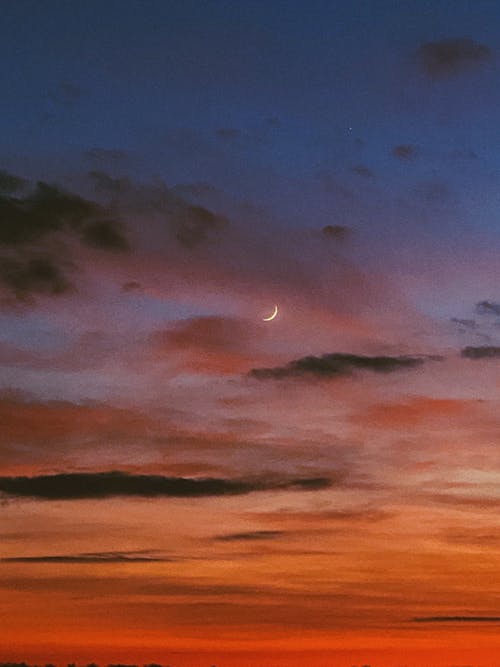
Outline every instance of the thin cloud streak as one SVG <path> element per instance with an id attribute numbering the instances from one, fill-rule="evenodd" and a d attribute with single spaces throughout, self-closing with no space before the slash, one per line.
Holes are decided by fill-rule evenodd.
<path id="1" fill-rule="evenodd" d="M 432 616 L 430 617 L 416 617 L 412 619 L 413 622 L 420 623 L 500 623 L 500 616 Z"/>
<path id="2" fill-rule="evenodd" d="M 174 477 L 167 477 L 159 475 L 137 475 L 117 471 L 113 472 L 73 473 L 27 477 L 0 477 L 0 491 L 10 497 L 29 497 L 47 500 L 101 499 L 119 496 L 142 497 L 199 498 L 213 496 L 230 496 L 243 495 L 259 491 L 299 490 L 306 491 L 314 491 L 329 488 L 332 484 L 332 480 L 325 477 L 301 478 L 255 479 L 190 478 Z"/>
<path id="3" fill-rule="evenodd" d="M 418 356 L 369 356 L 340 353 L 333 353 L 320 356 L 306 356 L 290 362 L 284 366 L 269 368 L 259 368 L 251 370 L 250 375 L 258 379 L 283 379 L 291 377 L 305 377 L 332 378 L 350 375 L 355 370 L 363 370 L 383 374 L 408 369 L 413 369 L 423 365 L 425 358 Z"/>
<path id="4" fill-rule="evenodd" d="M 174 562 L 178 559 L 159 556 L 146 550 L 137 552 L 95 552 L 75 554 L 59 555 L 20 556 L 0 558 L 0 562 L 9 563 L 69 563 L 82 564 L 89 563 L 93 564 L 98 563 L 137 563 Z"/>

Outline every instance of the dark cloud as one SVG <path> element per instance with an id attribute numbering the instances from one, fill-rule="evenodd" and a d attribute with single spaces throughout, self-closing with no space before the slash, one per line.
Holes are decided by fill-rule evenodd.
<path id="1" fill-rule="evenodd" d="M 325 378 L 345 376 L 356 370 L 366 370 L 378 373 L 388 373 L 405 369 L 416 368 L 424 363 L 424 358 L 420 357 L 400 356 L 396 357 L 382 356 L 371 357 L 367 356 L 341 353 L 334 353 L 320 356 L 308 356 L 293 361 L 284 366 L 271 368 L 263 368 L 253 369 L 249 374 L 259 379 L 279 379 L 291 377 L 313 377 Z"/>
<path id="2" fill-rule="evenodd" d="M 410 144 L 400 144 L 395 146 L 392 151 L 393 156 L 401 160 L 408 160 L 413 158 L 416 154 L 416 147 Z"/>
<path id="3" fill-rule="evenodd" d="M 142 291 L 142 285 L 137 281 L 128 281 L 122 285 L 122 291 L 127 292 Z"/>
<path id="4" fill-rule="evenodd" d="M 356 174 L 365 178 L 370 178 L 374 176 L 374 175 L 373 171 L 364 165 L 357 165 L 353 167 L 352 167 L 351 171 Z"/>
<path id="5" fill-rule="evenodd" d="M 82 230 L 82 240 L 88 245 L 100 249 L 111 251 L 117 250 L 124 251 L 129 248 L 127 241 L 117 228 L 113 221 L 105 220 L 90 223 Z"/>
<path id="6" fill-rule="evenodd" d="M 228 220 L 223 216 L 213 212 L 203 206 L 190 203 L 177 194 L 173 189 L 160 182 L 150 185 L 135 184 L 127 177 L 114 178 L 102 171 L 91 171 L 89 175 L 99 193 L 112 197 L 111 205 L 114 209 L 127 213 L 134 212 L 152 214 L 161 216 L 179 244 L 188 248 L 193 248 L 206 242 L 216 232 L 221 230 L 228 224 Z"/>
<path id="7" fill-rule="evenodd" d="M 322 228 L 321 232 L 324 237 L 340 241 L 345 240 L 351 234 L 351 230 L 347 227 L 342 225 L 327 225 Z"/>
<path id="8" fill-rule="evenodd" d="M 491 315 L 500 316 L 500 304 L 498 303 L 485 300 L 485 301 L 478 302 L 475 306 L 475 312 L 481 315 Z"/>
<path id="9" fill-rule="evenodd" d="M 65 277 L 62 271 L 51 258 L 41 256 L 25 259 L 4 257 L 0 259 L 0 281 L 18 300 L 22 300 L 32 293 L 54 295 L 58 295 L 71 290 L 71 284 Z"/>
<path id="10" fill-rule="evenodd" d="M 472 319 L 462 319 L 453 317 L 450 321 L 458 325 L 467 329 L 474 329 L 478 326 L 477 325 L 476 321 Z"/>
<path id="11" fill-rule="evenodd" d="M 91 170 L 88 175 L 94 184 L 97 191 L 109 195 L 125 194 L 135 189 L 131 181 L 126 177 L 113 177 L 103 171 L 97 170 Z"/>
<path id="12" fill-rule="evenodd" d="M 24 197 L 0 195 L 0 282 L 16 300 L 28 300 L 35 294 L 61 294 L 72 288 L 67 273 L 73 266 L 63 239 L 69 235 L 77 236 L 84 244 L 104 250 L 125 249 L 127 242 L 118 222 L 109 219 L 107 210 L 96 203 L 40 181 L 33 190 Z"/>
<path id="13" fill-rule="evenodd" d="M 270 117 L 265 120 L 265 124 L 273 128 L 279 128 L 283 125 L 281 121 L 278 117 L 274 116 Z"/>
<path id="14" fill-rule="evenodd" d="M 181 245 L 191 248 L 201 243 L 206 241 L 210 233 L 225 225 L 227 221 L 213 213 L 203 206 L 191 205 L 187 205 L 182 213 L 177 220 L 177 228 L 175 233 L 175 237 Z"/>
<path id="15" fill-rule="evenodd" d="M 286 534 L 284 531 L 266 530 L 259 530 L 250 532 L 232 533 L 223 535 L 219 535 L 214 538 L 217 541 L 226 542 L 272 540 L 280 537 Z"/>
<path id="16" fill-rule="evenodd" d="M 114 471 L 91 473 L 68 473 L 27 477 L 0 477 L 0 493 L 15 497 L 30 497 L 51 500 L 69 500 L 123 496 L 138 497 L 198 497 L 242 495 L 258 491 L 289 490 L 298 490 L 311 491 L 329 488 L 333 482 L 325 477 L 310 478 L 227 479 L 215 478 L 192 478 L 168 477 L 157 475 L 137 475 Z"/>
<path id="17" fill-rule="evenodd" d="M 442 78 L 460 73 L 478 66 L 492 59 L 492 52 L 488 47 L 468 38 L 451 38 L 421 44 L 417 52 L 420 63 L 425 73 L 431 78 Z"/>
<path id="18" fill-rule="evenodd" d="M 118 551 L 81 553 L 77 554 L 58 555 L 25 556 L 1 558 L 0 562 L 23 563 L 74 563 L 78 564 L 91 563 L 124 563 L 167 562 L 171 562 L 175 560 L 155 554 L 157 553 L 145 550 L 139 551 L 122 552 Z"/>
<path id="19" fill-rule="evenodd" d="M 6 195 L 7 194 L 12 194 L 21 190 L 27 185 L 27 181 L 17 176 L 11 174 L 4 170 L 0 170 L 0 194 Z"/>
<path id="20" fill-rule="evenodd" d="M 83 93 L 82 89 L 79 86 L 67 81 L 63 81 L 58 84 L 49 90 L 49 97 L 54 103 L 64 105 L 72 105 L 80 99 Z"/>
<path id="21" fill-rule="evenodd" d="M 482 359 L 491 359 L 500 358 L 500 347 L 492 346 L 481 346 L 475 347 L 473 346 L 469 346 L 462 349 L 461 354 L 462 357 L 475 360 Z"/>
<path id="22" fill-rule="evenodd" d="M 49 235 L 65 230 L 78 230 L 83 227 L 85 223 L 101 215 L 102 211 L 98 205 L 75 195 L 63 191 L 55 186 L 39 182 L 34 191 L 24 198 L 17 198 L 4 196 L 0 197 L 0 246 L 22 246 L 39 242 Z"/>
<path id="23" fill-rule="evenodd" d="M 500 616 L 431 616 L 429 617 L 416 617 L 412 619 L 413 622 L 422 623 L 500 623 Z"/>

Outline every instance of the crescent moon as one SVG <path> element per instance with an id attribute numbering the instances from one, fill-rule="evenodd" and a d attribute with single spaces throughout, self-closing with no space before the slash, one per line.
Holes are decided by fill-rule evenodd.
<path id="1" fill-rule="evenodd" d="M 276 304 L 274 307 L 274 311 L 270 316 L 262 318 L 264 322 L 265 321 L 266 322 L 274 320 L 278 313 L 278 307 Z"/>

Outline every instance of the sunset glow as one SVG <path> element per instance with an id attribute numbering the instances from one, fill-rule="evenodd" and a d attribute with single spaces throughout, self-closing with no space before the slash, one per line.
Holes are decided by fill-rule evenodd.
<path id="1" fill-rule="evenodd" d="M 264 1 L 8 0 L 2 6 L 2 142 L 0 174 L 0 662 L 161 665 L 176 667 L 500 667 L 500 262 L 498 108 L 499 3 L 483 1 Z"/>

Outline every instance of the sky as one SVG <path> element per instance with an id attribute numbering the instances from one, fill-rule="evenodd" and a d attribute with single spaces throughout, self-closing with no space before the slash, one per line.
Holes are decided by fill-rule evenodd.
<path id="1" fill-rule="evenodd" d="M 283 0 L 121 0 L 5 0 L 0 23 L 0 573 L 0 661 L 161 663 L 181 667 L 353 667 L 497 667 L 500 650 L 499 510 L 500 364 L 500 156 L 498 145 L 500 6 L 496 1 Z"/>

